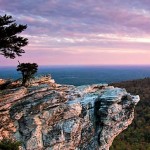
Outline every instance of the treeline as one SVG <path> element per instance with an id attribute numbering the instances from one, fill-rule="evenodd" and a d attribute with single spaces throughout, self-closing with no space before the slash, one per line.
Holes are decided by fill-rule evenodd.
<path id="1" fill-rule="evenodd" d="M 118 83 L 113 83 L 112 85 L 116 87 L 119 87 L 124 88 L 130 93 L 135 95 L 139 95 L 141 100 L 140 101 L 135 108 L 135 117 L 131 125 L 124 131 L 114 140 L 113 144 L 110 149 L 111 150 L 150 150 L 150 78 L 146 78 L 144 79 L 135 80 L 131 81 L 127 81 Z"/>

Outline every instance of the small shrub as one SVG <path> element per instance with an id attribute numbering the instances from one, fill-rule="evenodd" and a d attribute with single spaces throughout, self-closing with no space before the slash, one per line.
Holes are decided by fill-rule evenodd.
<path id="1" fill-rule="evenodd" d="M 0 150 L 19 150 L 19 146 L 21 146 L 21 142 L 9 139 L 4 139 L 0 141 Z"/>

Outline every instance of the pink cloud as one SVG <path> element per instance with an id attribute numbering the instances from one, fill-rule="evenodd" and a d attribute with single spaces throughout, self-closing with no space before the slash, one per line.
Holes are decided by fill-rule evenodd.
<path id="1" fill-rule="evenodd" d="M 150 56 L 150 20 L 150 2 L 147 0 L 140 0 L 134 1 L 128 0 L 124 1 L 116 0 L 87 0 L 85 5 L 85 1 L 77 0 L 55 0 L 47 1 L 39 0 L 33 1 L 29 0 L 21 1 L 14 0 L 13 2 L 9 0 L 0 0 L 0 13 L 3 14 L 7 13 L 13 15 L 17 22 L 28 25 L 28 28 L 22 35 L 29 38 L 29 45 L 25 48 L 26 54 L 19 58 L 22 61 L 30 61 L 37 62 L 42 65 L 51 64 L 111 64 L 132 64 L 137 63 L 146 64 L 150 64 L 149 60 Z M 17 60 L 10 60 L 3 58 L 0 55 L 2 65 L 10 65 L 8 64 L 16 65 Z"/>

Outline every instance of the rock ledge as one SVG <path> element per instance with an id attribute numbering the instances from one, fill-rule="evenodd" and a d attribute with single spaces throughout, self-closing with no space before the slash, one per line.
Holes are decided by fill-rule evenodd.
<path id="1" fill-rule="evenodd" d="M 127 93 L 125 89 L 115 88 L 106 84 L 101 84 L 81 86 L 76 87 L 71 85 L 60 85 L 55 83 L 55 81 L 48 76 L 45 76 L 32 81 L 31 85 L 28 87 L 19 87 L 2 90 L 0 93 L 0 139 L 9 137 L 23 142 L 22 149 L 25 150 L 94 150 L 108 150 L 116 136 L 124 130 L 131 124 L 134 117 L 134 108 L 140 99 L 139 96 L 134 96 Z M 1 83 L 5 81 L 1 80 Z"/>

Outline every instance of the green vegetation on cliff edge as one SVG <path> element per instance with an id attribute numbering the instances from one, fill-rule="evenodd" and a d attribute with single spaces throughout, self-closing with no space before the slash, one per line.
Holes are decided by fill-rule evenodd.
<path id="1" fill-rule="evenodd" d="M 114 141 L 112 146 L 111 146 L 110 150 L 150 150 L 150 78 L 144 78 L 146 79 L 142 79 L 130 81 L 126 81 L 118 83 L 113 83 L 112 85 L 116 87 L 118 87 L 125 88 L 129 93 L 139 95 L 141 100 L 135 108 L 135 117 L 131 125 L 124 131 L 119 135 L 118 135 Z"/>

